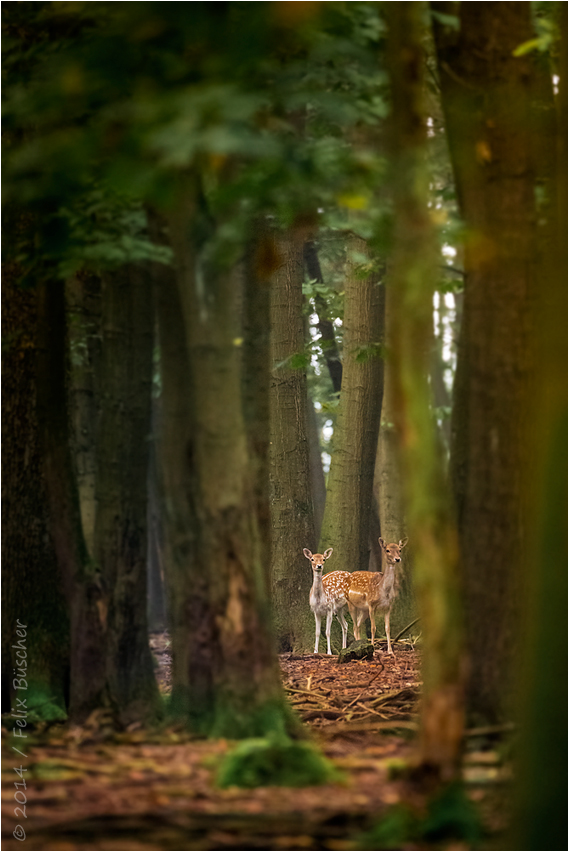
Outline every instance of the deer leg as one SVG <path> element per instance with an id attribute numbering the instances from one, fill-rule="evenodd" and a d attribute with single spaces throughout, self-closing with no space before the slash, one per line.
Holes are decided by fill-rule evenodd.
<path id="1" fill-rule="evenodd" d="M 351 619 L 352 619 L 353 625 L 354 638 L 359 641 L 359 628 L 357 623 L 356 608 L 348 601 L 348 607 Z"/>
<path id="2" fill-rule="evenodd" d="M 321 629 L 321 617 L 315 612 L 316 633 L 315 638 L 315 647 L 314 652 L 316 655 L 319 651 L 319 641 Z"/>
<path id="3" fill-rule="evenodd" d="M 369 609 L 370 618 L 371 626 L 371 639 L 373 645 L 375 638 L 376 632 L 375 609 L 370 606 Z"/>
<path id="4" fill-rule="evenodd" d="M 348 624 L 344 614 L 343 609 L 340 609 L 337 614 L 339 620 L 341 624 L 342 632 L 342 648 L 346 648 L 347 642 Z"/>
<path id="5" fill-rule="evenodd" d="M 357 615 L 357 623 L 358 637 L 357 635 L 358 640 L 361 639 L 361 626 L 363 622 L 365 631 L 365 610 L 358 610 Z"/>
<path id="6" fill-rule="evenodd" d="M 327 649 L 327 654 L 331 656 L 331 644 L 330 640 L 331 630 L 331 625 L 333 617 L 333 613 L 332 610 L 328 610 L 326 620 L 326 627 Z"/>
<path id="7" fill-rule="evenodd" d="M 385 629 L 387 640 L 388 649 L 387 650 L 388 654 L 394 655 L 391 644 L 390 635 L 390 610 L 387 610 L 385 614 Z"/>

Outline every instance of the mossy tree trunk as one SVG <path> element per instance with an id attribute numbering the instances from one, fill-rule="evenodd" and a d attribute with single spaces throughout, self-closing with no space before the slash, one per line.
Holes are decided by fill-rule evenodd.
<path id="1" fill-rule="evenodd" d="M 5 265 L 3 269 L 2 296 L 2 337 L 4 341 L 2 388 L 2 499 L 4 514 L 2 531 L 2 713 L 11 713 L 15 697 L 26 700 L 26 709 L 42 719 L 50 720 L 65 717 L 69 686 L 69 614 L 53 541 L 50 533 L 49 510 L 36 408 L 36 364 L 38 340 L 38 316 L 35 291 L 18 287 L 19 269 Z M 25 671 L 18 676 L 18 688 L 14 689 L 15 668 L 21 668 L 23 658 Z M 17 620 L 25 626 L 25 633 L 16 634 Z M 26 656 L 16 654 L 23 646 Z"/>
<path id="2" fill-rule="evenodd" d="M 518 666 L 520 727 L 524 734 L 521 740 L 516 771 L 517 791 L 510 835 L 511 849 L 563 848 L 567 841 L 566 800 L 567 736 L 567 702 L 566 679 L 559 674 L 567 671 L 567 328 L 567 162 L 567 38 L 568 26 L 567 3 L 558 3 L 557 8 L 560 36 L 558 114 L 554 120 L 540 98 L 537 103 L 538 117 L 535 125 L 542 146 L 548 145 L 549 149 L 538 163 L 548 171 L 543 176 L 546 204 L 540 215 L 541 233 L 540 293 L 532 323 L 534 366 L 527 392 L 528 428 L 526 441 L 531 449 L 527 454 L 525 489 L 529 535 L 523 566 L 527 580 L 527 610 L 524 625 L 523 647 Z M 546 82 L 551 90 L 551 73 L 549 69 Z"/>
<path id="3" fill-rule="evenodd" d="M 519 570 L 525 546 L 522 518 L 522 485 L 527 449 L 524 445 L 525 387 L 528 378 L 531 330 L 532 292 L 536 261 L 533 144 L 531 133 L 530 101 L 532 70 L 530 57 L 513 55 L 516 48 L 533 37 L 530 3 L 506 3 L 460 4 L 460 31 L 435 26 L 443 106 L 461 213 L 467 228 L 464 249 L 465 283 L 464 308 L 456 374 L 452 428 L 451 470 L 457 507 L 470 665 L 467 708 L 476 722 L 493 723 L 508 715 L 514 657 L 518 644 L 523 571 Z M 436 10 L 451 11 L 448 4 L 432 4 Z"/>
<path id="4" fill-rule="evenodd" d="M 94 554 L 106 587 L 104 603 L 107 678 L 110 700 L 117 714 L 124 723 L 154 717 L 158 711 L 158 693 L 148 641 L 147 604 L 147 491 L 150 432 L 153 332 L 153 306 L 149 269 L 141 264 L 126 266 L 102 277 L 102 346 L 99 378 L 101 393 L 97 437 L 96 517 L 94 543 Z"/>
<path id="5" fill-rule="evenodd" d="M 188 359 L 193 406 L 190 442 L 184 462 L 194 521 L 191 557 L 177 576 L 171 593 L 180 597 L 179 607 L 184 611 L 187 649 L 183 659 L 186 669 L 176 673 L 174 707 L 196 729 L 216 736 L 248 737 L 286 729 L 290 721 L 281 686 L 270 619 L 268 593 L 257 511 L 255 476 L 251 466 L 242 400 L 241 360 L 236 349 L 240 344 L 234 301 L 235 286 L 231 271 L 219 266 L 204 250 L 212 233 L 212 223 L 198 188 L 189 177 L 180 201 L 169 217 Z"/>
<path id="6" fill-rule="evenodd" d="M 389 277 L 390 321 L 388 336 L 391 343 L 393 413 L 401 450 L 401 463 L 409 538 L 415 543 L 415 585 L 424 638 L 423 669 L 424 688 L 421 717 L 420 762 L 442 780 L 454 777 L 458 771 L 462 742 L 464 710 L 464 659 L 458 569 L 458 542 L 452 520 L 439 443 L 432 414 L 428 374 L 429 355 L 432 347 L 432 306 L 436 260 L 434 236 L 428 209 L 428 175 L 426 169 L 426 123 L 422 105 L 422 70 L 425 64 L 422 48 L 422 3 L 413 3 L 389 4 L 385 7 L 389 32 L 387 55 L 391 79 L 392 107 L 390 150 L 394 221 L 394 243 Z"/>
<path id="7" fill-rule="evenodd" d="M 304 276 L 303 263 L 303 233 L 292 230 L 275 237 L 280 264 L 273 276 L 271 290 L 271 350 L 272 372 L 270 393 L 271 409 L 271 442 L 270 453 L 271 475 L 271 519 L 273 538 L 272 565 L 272 594 L 278 651 L 307 651 L 313 644 L 313 619 L 309 604 L 309 594 L 313 575 L 302 551 L 303 547 L 316 548 L 307 431 L 307 379 L 303 360 L 304 342 L 302 285 Z"/>
<path id="8" fill-rule="evenodd" d="M 364 270 L 349 257 L 345 288 L 344 329 L 342 383 L 334 437 L 334 452 L 328 479 L 325 511 L 320 542 L 322 552 L 329 547 L 334 547 L 334 570 L 368 570 L 370 558 L 370 519 L 373 508 L 373 475 L 380 420 L 383 392 L 383 361 L 380 348 L 384 341 L 385 297 L 383 284 L 377 271 Z M 348 252 L 370 257 L 365 240 L 353 234 L 348 239 Z"/>

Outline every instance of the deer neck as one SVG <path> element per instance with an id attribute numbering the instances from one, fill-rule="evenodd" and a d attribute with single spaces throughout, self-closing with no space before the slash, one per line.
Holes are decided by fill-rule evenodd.
<path id="1" fill-rule="evenodd" d="M 397 570 L 399 566 L 392 563 L 387 563 L 383 575 L 382 591 L 386 603 L 390 603 L 396 596 L 399 584 L 399 575 Z"/>
<path id="2" fill-rule="evenodd" d="M 320 603 L 324 598 L 325 596 L 321 572 L 313 572 L 313 582 L 310 593 L 310 604 L 312 605 Z"/>

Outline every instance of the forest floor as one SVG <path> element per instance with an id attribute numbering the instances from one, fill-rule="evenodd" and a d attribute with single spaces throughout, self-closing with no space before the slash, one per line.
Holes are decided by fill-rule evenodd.
<path id="1" fill-rule="evenodd" d="M 410 643 L 398 643 L 395 656 L 388 656 L 379 642 L 373 660 L 338 664 L 335 655 L 280 656 L 283 681 L 289 699 L 310 730 L 312 738 L 343 776 L 337 783 L 301 788 L 265 787 L 252 790 L 216 787 L 216 770 L 233 743 L 199 740 L 171 727 L 161 732 L 133 729 L 117 734 L 100 714 L 95 714 L 83 727 L 53 726 L 15 744 L 27 757 L 15 753 L 13 732 L 3 728 L 2 807 L 2 850 L 353 850 L 369 848 L 428 849 L 496 849 L 496 837 L 504 831 L 509 771 L 502 761 L 494 731 L 469 731 L 463 771 L 469 799 L 477 804 L 487 839 L 472 845 L 444 833 L 422 840 L 409 827 L 408 813 L 425 814 L 425 797 L 400 771 L 413 760 L 420 682 L 418 653 Z M 400 835 L 399 845 L 366 845 L 365 833 L 387 813 L 395 813 L 394 836 Z M 169 642 L 165 633 L 151 636 L 161 691 L 168 692 L 170 676 Z M 412 810 L 401 818 L 403 804 Z M 19 825 L 27 836 L 18 840 Z"/>

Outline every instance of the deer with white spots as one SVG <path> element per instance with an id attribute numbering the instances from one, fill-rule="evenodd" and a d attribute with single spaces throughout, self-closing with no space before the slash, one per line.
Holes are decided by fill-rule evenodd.
<path id="1" fill-rule="evenodd" d="M 314 653 L 318 653 L 322 617 L 326 615 L 327 654 L 331 655 L 330 633 L 333 616 L 336 615 L 341 624 L 342 634 L 342 648 L 346 648 L 347 640 L 348 624 L 344 615 L 344 609 L 348 603 L 347 598 L 350 573 L 345 571 L 338 571 L 322 576 L 324 563 L 332 554 L 333 548 L 327 549 L 324 554 L 313 554 L 309 549 L 304 548 L 303 552 L 307 559 L 311 562 L 313 574 L 313 582 L 310 592 L 309 602 L 315 617 L 316 628 L 315 645 Z"/>
<path id="2" fill-rule="evenodd" d="M 347 596 L 349 610 L 354 626 L 354 635 L 359 641 L 361 624 L 369 613 L 371 624 L 371 637 L 373 642 L 376 634 L 375 614 L 377 610 L 385 612 L 385 629 L 389 654 L 393 654 L 390 637 L 390 611 L 399 589 L 399 566 L 401 562 L 401 551 L 407 543 L 408 539 L 401 540 L 397 543 L 386 544 L 383 539 L 379 538 L 385 561 L 385 569 L 383 573 L 378 572 L 358 571 L 349 574 L 349 586 Z"/>

